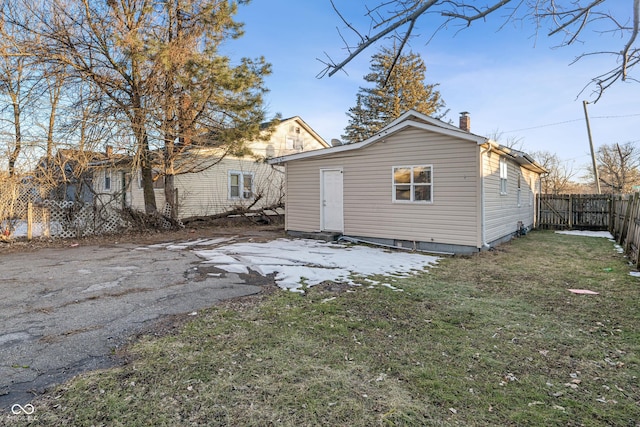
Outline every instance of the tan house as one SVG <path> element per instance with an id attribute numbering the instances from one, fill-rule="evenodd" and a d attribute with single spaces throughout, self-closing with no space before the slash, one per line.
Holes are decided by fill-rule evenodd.
<path id="1" fill-rule="evenodd" d="M 298 116 L 281 120 L 268 141 L 254 141 L 247 144 L 253 155 L 244 157 L 222 156 L 220 150 L 215 148 L 201 148 L 189 152 L 190 160 L 197 172 L 176 175 L 174 185 L 177 190 L 178 214 L 179 219 L 197 216 L 215 215 L 239 207 L 265 208 L 281 202 L 284 197 L 284 172 L 282 167 L 269 164 L 259 159 L 282 156 L 326 148 L 330 145 Z M 103 167 L 95 169 L 94 178 L 94 190 L 105 200 L 113 199 L 113 194 L 123 194 L 116 199 L 123 201 L 125 205 L 140 210 L 144 210 L 144 200 L 139 171 L 124 170 L 120 168 Z M 157 207 L 160 211 L 165 204 L 164 182 L 161 174 L 157 174 L 154 186 Z"/>
<path id="2" fill-rule="evenodd" d="M 355 239 L 374 243 L 447 253 L 469 253 L 487 249 L 535 226 L 536 210 L 536 195 L 540 190 L 540 176 L 547 171 L 525 153 L 504 147 L 489 139 L 469 133 L 469 116 L 463 112 L 460 122 L 463 129 L 410 110 L 375 135 L 362 142 L 311 152 L 299 153 L 271 159 L 270 164 L 285 166 L 286 197 L 285 210 L 285 228 L 291 234 L 324 232 L 335 233 Z"/>

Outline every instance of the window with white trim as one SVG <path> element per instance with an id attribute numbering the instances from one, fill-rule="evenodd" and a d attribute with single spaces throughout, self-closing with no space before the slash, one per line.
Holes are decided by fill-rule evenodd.
<path id="1" fill-rule="evenodd" d="M 520 207 L 521 207 L 521 176 L 522 175 L 518 174 L 517 185 L 517 206 Z"/>
<path id="2" fill-rule="evenodd" d="M 253 184 L 254 181 L 252 172 L 247 172 L 229 171 L 229 199 L 250 199 L 254 197 Z"/>
<path id="3" fill-rule="evenodd" d="M 432 202 L 432 189 L 433 185 L 432 178 L 432 165 L 419 165 L 417 166 L 401 166 L 393 167 L 393 174 L 392 178 L 393 186 L 393 202 L 410 202 L 423 203 Z"/>
<path id="4" fill-rule="evenodd" d="M 104 185 L 104 190 L 111 190 L 111 171 L 109 170 L 105 170 Z"/>
<path id="5" fill-rule="evenodd" d="M 502 195 L 506 195 L 507 193 L 507 184 L 508 170 L 508 166 L 506 158 L 502 157 L 501 157 L 499 162 L 500 184 L 500 194 Z"/>

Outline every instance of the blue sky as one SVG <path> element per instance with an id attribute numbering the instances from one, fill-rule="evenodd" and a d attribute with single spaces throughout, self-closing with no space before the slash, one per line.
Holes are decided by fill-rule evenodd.
<path id="1" fill-rule="evenodd" d="M 569 65 L 581 53 L 606 49 L 620 50 L 622 43 L 619 38 L 593 33 L 571 48 L 554 48 L 562 39 L 547 37 L 544 30 L 536 37 L 536 28 L 528 22 L 510 23 L 501 29 L 503 11 L 486 22 L 476 22 L 467 29 L 447 28 L 426 44 L 438 20 L 433 16 L 419 21 L 415 33 L 422 36 L 411 40 L 409 48 L 423 58 L 427 67 L 426 83 L 437 83 L 449 111 L 445 118 L 457 124 L 460 111 L 470 111 L 472 132 L 484 136 L 502 133 L 503 138 L 520 139 L 524 151 L 548 150 L 577 167 L 590 164 L 590 155 L 582 101 L 593 99 L 590 89 L 580 94 L 590 78 L 614 66 L 607 57 L 597 56 Z M 365 52 L 344 70 L 331 77 L 316 78 L 324 66 L 318 60 L 330 55 L 337 62 L 344 58 L 344 45 L 337 28 L 345 35 L 351 36 L 327 0 L 254 0 L 247 6 L 241 7 L 236 18 L 245 24 L 245 35 L 224 48 L 231 57 L 255 57 L 263 55 L 273 68 L 273 74 L 265 80 L 270 92 L 267 96 L 267 107 L 271 116 L 281 112 L 283 117 L 300 116 L 327 141 L 341 136 L 348 121 L 346 112 L 354 105 L 358 89 L 366 83 L 362 78 L 369 70 L 369 61 L 379 45 Z M 640 142 L 638 127 L 640 120 L 640 83 L 620 83 L 607 91 L 597 103 L 588 105 L 595 148 L 603 144 Z M 363 1 L 335 0 L 335 4 L 349 21 L 361 29 L 366 29 L 369 23 Z M 608 1 L 624 13 L 634 2 Z"/>

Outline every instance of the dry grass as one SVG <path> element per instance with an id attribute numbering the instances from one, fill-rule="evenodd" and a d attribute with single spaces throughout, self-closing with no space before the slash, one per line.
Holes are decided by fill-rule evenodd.
<path id="1" fill-rule="evenodd" d="M 37 411 L 29 420 L 15 416 L 9 420 L 16 425 L 133 426 L 214 425 L 245 426 L 288 425 L 374 426 L 379 425 L 533 425 L 638 426 L 640 418 L 640 340 L 639 279 L 631 277 L 625 260 L 606 239 L 565 236 L 547 232 L 536 232 L 493 251 L 474 256 L 448 258 L 430 272 L 403 279 L 386 279 L 404 292 L 396 292 L 384 287 L 349 289 L 333 284 L 311 288 L 305 296 L 284 292 L 222 304 L 200 314 L 194 321 L 185 324 L 179 333 L 162 337 L 146 336 L 128 349 L 129 363 L 121 368 L 85 374 L 34 403 Z M 567 288 L 587 288 L 601 293 L 596 296 L 574 295 Z"/>

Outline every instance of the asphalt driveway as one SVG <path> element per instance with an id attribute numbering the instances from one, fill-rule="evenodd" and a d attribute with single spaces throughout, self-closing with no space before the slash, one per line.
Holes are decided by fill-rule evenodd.
<path id="1" fill-rule="evenodd" d="M 151 246 L 119 244 L 106 246 L 79 246 L 0 255 L 0 412 L 9 411 L 14 403 L 24 404 L 50 386 L 64 381 L 80 372 L 110 366 L 118 363 L 113 354 L 129 337 L 147 329 L 171 315 L 195 313 L 222 300 L 259 293 L 261 289 L 260 283 L 247 284 L 246 276 L 222 271 L 207 265 L 191 250 L 173 250 L 165 245 Z M 206 249 L 208 243 L 205 239 L 199 246 Z"/>

